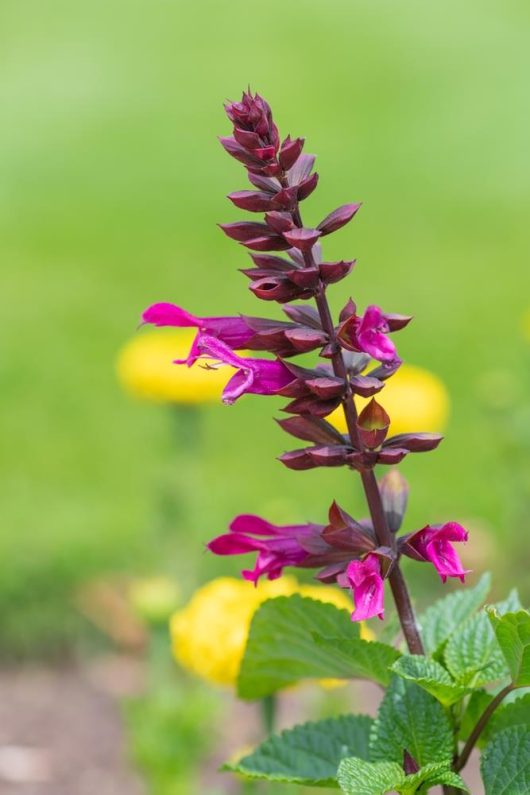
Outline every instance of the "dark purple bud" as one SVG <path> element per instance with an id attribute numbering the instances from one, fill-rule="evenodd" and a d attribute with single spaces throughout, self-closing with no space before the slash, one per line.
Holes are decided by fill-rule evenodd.
<path id="1" fill-rule="evenodd" d="M 321 280 L 326 284 L 333 284 L 345 278 L 352 270 L 356 262 L 355 260 L 351 261 L 343 261 L 327 263 L 321 263 L 319 267 Z"/>
<path id="2" fill-rule="evenodd" d="M 281 185 L 277 179 L 267 177 L 261 174 L 255 174 L 249 171 L 248 175 L 249 181 L 256 187 L 263 191 L 274 194 L 281 190 Z"/>
<path id="3" fill-rule="evenodd" d="M 286 208 L 290 207 L 293 203 L 298 197 L 298 188 L 295 186 L 281 189 L 274 195 L 273 200 L 273 207 Z"/>
<path id="4" fill-rule="evenodd" d="M 362 204 L 359 203 L 355 204 L 347 204 L 338 208 L 328 215 L 324 220 L 319 223 L 317 227 L 322 233 L 322 235 L 326 235 L 338 230 L 352 219 L 359 209 Z"/>
<path id="5" fill-rule="evenodd" d="M 307 289 L 313 289 L 317 287 L 319 282 L 319 270 L 316 268 L 304 268 L 288 271 L 286 274 L 290 280 L 298 286 Z"/>
<path id="6" fill-rule="evenodd" d="M 363 409 L 358 418 L 357 425 L 360 437 L 364 446 L 370 449 L 375 449 L 380 447 L 386 437 L 390 423 L 390 418 L 384 408 L 372 398 L 365 408 Z"/>
<path id="7" fill-rule="evenodd" d="M 381 380 L 385 380 L 392 376 L 399 368 L 403 362 L 398 358 L 390 363 L 383 363 L 369 372 L 367 375 Z"/>
<path id="8" fill-rule="evenodd" d="M 356 305 L 350 297 L 347 302 L 343 308 L 340 312 L 339 317 L 340 322 L 343 323 L 351 317 L 356 316 Z"/>
<path id="9" fill-rule="evenodd" d="M 287 272 L 291 270 L 292 266 L 290 262 L 274 255 L 262 254 L 250 254 L 251 257 L 256 266 L 260 269 L 281 272 Z"/>
<path id="10" fill-rule="evenodd" d="M 273 197 L 269 193 L 244 190 L 229 194 L 228 197 L 236 207 L 252 212 L 261 212 L 269 210 L 272 205 Z"/>
<path id="11" fill-rule="evenodd" d="M 292 168 L 292 167 L 298 159 L 302 151 L 304 143 L 304 138 L 299 138 L 292 140 L 288 137 L 283 143 L 280 150 L 278 159 L 282 168 L 286 171 Z"/>
<path id="12" fill-rule="evenodd" d="M 219 137 L 219 141 L 228 154 L 229 154 L 248 168 L 255 168 L 260 166 L 260 162 L 257 158 L 253 156 L 232 137 Z"/>
<path id="13" fill-rule="evenodd" d="M 377 463 L 388 465 L 395 465 L 401 462 L 409 452 L 403 448 L 390 448 L 384 448 L 377 453 Z"/>
<path id="14" fill-rule="evenodd" d="M 326 400 L 333 398 L 340 397 L 344 394 L 346 386 L 342 378 L 328 376 L 330 377 L 319 377 L 308 380 L 305 382 L 307 387 L 316 395 L 320 398 Z"/>
<path id="15" fill-rule="evenodd" d="M 316 465 L 308 454 L 307 449 L 301 449 L 293 451 L 287 452 L 279 456 L 279 460 L 288 468 L 294 470 L 299 471 L 311 469 L 316 467 Z"/>
<path id="16" fill-rule="evenodd" d="M 443 435 L 432 433 L 408 433 L 394 436 L 386 440 L 384 444 L 385 448 L 402 448 L 410 452 L 422 452 L 435 450 L 443 439 Z"/>
<path id="17" fill-rule="evenodd" d="M 416 773 L 420 770 L 419 766 L 413 757 L 412 757 L 405 748 L 403 758 L 403 769 L 406 775 L 411 775 Z"/>
<path id="18" fill-rule="evenodd" d="M 285 331 L 285 336 L 295 349 L 301 353 L 310 351 L 324 344 L 326 340 L 326 336 L 324 332 L 309 328 L 293 328 Z"/>
<path id="19" fill-rule="evenodd" d="M 319 314 L 315 307 L 300 305 L 293 305 L 283 308 L 284 313 L 292 320 L 297 323 L 317 329 L 321 330 L 322 328 Z"/>
<path id="20" fill-rule="evenodd" d="M 275 155 L 275 151 L 276 151 L 274 146 L 267 146 L 259 148 L 251 150 L 253 154 L 258 157 L 259 160 L 263 161 L 267 161 L 272 159 Z M 274 169 L 276 172 L 276 165 Z"/>
<path id="21" fill-rule="evenodd" d="M 266 224 L 248 221 L 243 221 L 224 224 L 219 224 L 220 227 L 227 236 L 239 242 L 245 242 L 259 237 L 266 236 L 272 237 L 273 234 Z"/>
<path id="22" fill-rule="evenodd" d="M 409 316 L 397 314 L 393 314 L 385 313 L 385 317 L 390 331 L 392 332 L 400 330 L 407 326 L 413 318 Z"/>
<path id="23" fill-rule="evenodd" d="M 310 251 L 317 241 L 321 234 L 320 230 L 304 228 L 296 228 L 284 233 L 284 237 L 290 245 L 304 252 Z"/>
<path id="24" fill-rule="evenodd" d="M 382 502 L 388 525 L 391 531 L 395 533 L 400 529 L 403 520 L 407 505 L 409 489 L 407 482 L 397 469 L 391 469 L 379 482 L 379 488 Z"/>
<path id="25" fill-rule="evenodd" d="M 284 302 L 300 296 L 300 288 L 297 288 L 294 284 L 284 277 L 271 274 L 271 275 L 254 281 L 249 285 L 249 289 L 261 300 Z"/>
<path id="26" fill-rule="evenodd" d="M 260 136 L 255 132 L 247 130 L 244 130 L 236 126 L 233 131 L 233 136 L 237 142 L 247 150 L 254 150 L 260 148 L 261 144 Z"/>
<path id="27" fill-rule="evenodd" d="M 307 452 L 315 466 L 328 467 L 335 467 L 345 465 L 347 452 L 343 446 L 337 445 L 339 446 L 320 446 L 307 449 Z"/>
<path id="28" fill-rule="evenodd" d="M 297 197 L 299 201 L 303 201 L 314 191 L 318 184 L 319 176 L 317 172 L 316 172 L 309 177 L 298 184 Z"/>
<path id="29" fill-rule="evenodd" d="M 326 417 L 340 405 L 340 399 L 321 399 L 314 395 L 307 395 L 295 399 L 286 406 L 283 411 L 294 414 L 307 414 L 319 417 Z"/>
<path id="30" fill-rule="evenodd" d="M 250 249 L 260 251 L 280 251 L 289 249 L 289 245 L 282 237 L 274 235 L 269 236 L 262 236 L 244 241 L 240 241 L 242 245 Z"/>
<path id="31" fill-rule="evenodd" d="M 295 437 L 303 440 L 312 442 L 318 445 L 330 445 L 344 444 L 344 439 L 340 433 L 329 423 L 323 419 L 312 416 L 295 416 L 284 419 L 276 420 L 282 429 Z"/>
<path id="32" fill-rule="evenodd" d="M 279 234 L 281 234 L 292 229 L 294 225 L 291 214 L 287 212 L 272 211 L 267 213 L 265 217 L 267 226 Z"/>
<path id="33" fill-rule="evenodd" d="M 365 528 L 346 512 L 334 501 L 329 510 L 329 523 L 322 532 L 322 536 L 329 545 L 339 548 L 357 555 L 366 552 L 373 550 L 376 546 L 373 531 L 369 528 Z"/>
<path id="34" fill-rule="evenodd" d="M 370 397 L 382 390 L 384 386 L 384 383 L 378 379 L 366 376 L 357 375 L 350 378 L 350 385 L 354 394 L 358 394 L 364 397 Z"/>

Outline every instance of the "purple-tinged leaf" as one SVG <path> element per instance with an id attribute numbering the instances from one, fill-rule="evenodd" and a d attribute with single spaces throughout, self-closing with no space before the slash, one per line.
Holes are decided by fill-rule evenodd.
<path id="1" fill-rule="evenodd" d="M 357 212 L 362 204 L 359 203 L 346 204 L 338 208 L 331 213 L 322 221 L 318 224 L 317 228 L 321 231 L 323 235 L 326 235 L 336 231 L 349 222 Z"/>
<path id="2" fill-rule="evenodd" d="M 356 315 L 356 304 L 350 297 L 347 302 L 340 312 L 339 317 L 339 321 L 342 323 L 349 319 L 351 317 Z"/>
<path id="3" fill-rule="evenodd" d="M 297 195 L 298 200 L 302 201 L 309 197 L 318 185 L 319 177 L 318 173 L 316 172 L 309 177 L 298 184 Z"/>
<path id="4" fill-rule="evenodd" d="M 401 359 L 397 359 L 390 363 L 383 363 L 378 366 L 370 371 L 367 376 L 379 379 L 384 381 L 390 377 L 398 370 L 402 363 Z"/>
<path id="5" fill-rule="evenodd" d="M 288 413 L 297 414 L 307 414 L 319 417 L 326 417 L 340 405 L 340 398 L 326 400 L 320 399 L 313 395 L 309 395 L 297 398 L 292 401 L 282 410 Z"/>
<path id="6" fill-rule="evenodd" d="M 298 286 L 308 289 L 314 289 L 318 286 L 319 280 L 319 273 L 318 268 L 301 268 L 288 271 L 286 275 Z"/>
<path id="7" fill-rule="evenodd" d="M 391 465 L 397 464 L 405 458 L 408 453 L 408 450 L 401 448 L 384 448 L 379 452 L 377 454 L 377 463 Z"/>
<path id="8" fill-rule="evenodd" d="M 282 189 L 280 183 L 276 178 L 267 177 L 261 174 L 255 174 L 249 171 L 248 176 L 249 180 L 254 186 L 263 191 L 273 194 L 275 194 Z"/>
<path id="9" fill-rule="evenodd" d="M 244 130 L 238 127 L 234 127 L 233 135 L 235 139 L 240 145 L 246 149 L 252 149 L 250 150 L 258 149 L 261 145 L 261 140 L 258 134 L 252 131 Z"/>
<path id="10" fill-rule="evenodd" d="M 326 337 L 324 332 L 314 329 L 303 327 L 305 328 L 290 328 L 285 331 L 285 336 L 290 343 L 301 353 L 311 351 L 325 343 Z"/>
<path id="11" fill-rule="evenodd" d="M 413 318 L 412 316 L 409 316 L 397 314 L 385 313 L 385 318 L 387 322 L 390 332 L 398 331 L 402 329 L 408 325 Z"/>
<path id="12" fill-rule="evenodd" d="M 312 416 L 294 416 L 284 419 L 276 420 L 282 429 L 293 436 L 302 440 L 312 442 L 318 445 L 330 445 L 345 444 L 344 437 L 329 423 L 323 419 Z"/>
<path id="13" fill-rule="evenodd" d="M 315 155 L 305 153 L 300 155 L 293 167 L 290 170 L 288 174 L 288 181 L 290 186 L 298 185 L 309 178 L 316 159 Z"/>
<path id="14" fill-rule="evenodd" d="M 234 158 L 245 165 L 248 169 L 255 168 L 259 165 L 259 160 L 249 154 L 247 150 L 240 145 L 233 137 L 219 137 L 219 140 L 224 149 Z"/>
<path id="15" fill-rule="evenodd" d="M 294 225 L 291 214 L 287 212 L 273 211 L 266 213 L 265 219 L 268 227 L 277 233 L 281 234 L 292 229 Z"/>
<path id="16" fill-rule="evenodd" d="M 284 233 L 284 238 L 290 245 L 304 252 L 310 251 L 317 241 L 321 234 L 320 230 L 305 228 L 296 228 Z"/>
<path id="17" fill-rule="evenodd" d="M 304 138 L 299 138 L 292 140 L 288 138 L 283 143 L 279 153 L 279 160 L 280 164 L 285 171 L 291 169 L 298 159 L 301 154 L 304 143 Z"/>
<path id="18" fill-rule="evenodd" d="M 229 237 L 239 242 L 245 242 L 262 236 L 273 237 L 274 233 L 269 228 L 266 224 L 249 221 L 241 221 L 219 225 L 223 232 Z"/>
<path id="19" fill-rule="evenodd" d="M 284 272 L 292 270 L 292 266 L 291 262 L 276 256 L 267 254 L 252 254 L 250 255 L 257 268 L 265 270 Z"/>
<path id="20" fill-rule="evenodd" d="M 227 198 L 238 208 L 252 212 L 261 212 L 270 210 L 273 205 L 273 197 L 268 192 L 261 192 L 245 190 L 229 194 Z"/>
<path id="21" fill-rule="evenodd" d="M 435 450 L 443 439 L 443 435 L 432 433 L 404 433 L 392 437 L 386 440 L 384 444 L 385 448 L 395 448 L 397 447 L 405 449 L 410 452 L 422 452 Z"/>
<path id="22" fill-rule="evenodd" d="M 318 377 L 305 381 L 306 385 L 315 395 L 324 400 L 340 397 L 344 394 L 346 386 L 342 378 L 335 377 Z"/>
<path id="23" fill-rule="evenodd" d="M 322 330 L 322 326 L 319 314 L 315 307 L 302 305 L 290 305 L 283 308 L 284 313 L 292 320 L 296 323 L 317 329 Z"/>
<path id="24" fill-rule="evenodd" d="M 248 248 L 259 251 L 281 251 L 289 248 L 289 244 L 285 241 L 283 237 L 277 236 L 262 236 L 244 241 L 240 241 L 242 245 Z"/>

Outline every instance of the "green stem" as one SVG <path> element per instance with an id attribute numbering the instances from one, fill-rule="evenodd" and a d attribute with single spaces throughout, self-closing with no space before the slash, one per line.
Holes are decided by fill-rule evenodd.
<path id="1" fill-rule="evenodd" d="M 262 722 L 264 733 L 268 736 L 274 732 L 276 722 L 277 704 L 277 699 L 275 695 L 271 694 L 262 698 L 260 704 L 261 708 Z"/>
<path id="2" fill-rule="evenodd" d="M 466 764 L 475 745 L 494 712 L 504 699 L 515 687 L 510 683 L 497 694 L 484 711 L 478 721 L 464 746 L 463 750 L 457 758 L 453 767 L 455 772 L 459 772 Z"/>

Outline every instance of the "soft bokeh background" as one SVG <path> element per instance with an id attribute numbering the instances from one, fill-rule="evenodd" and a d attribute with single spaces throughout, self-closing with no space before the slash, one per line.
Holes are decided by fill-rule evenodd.
<path id="1" fill-rule="evenodd" d="M 237 269 L 245 266 L 246 253 L 221 234 L 215 223 L 240 217 L 223 195 L 246 186 L 243 169 L 224 154 L 215 137 L 228 132 L 221 101 L 238 96 L 248 83 L 270 100 L 283 133 L 306 135 L 306 150 L 317 153 L 321 187 L 306 203 L 305 216 L 315 221 L 342 202 L 363 200 L 364 208 L 353 223 L 326 243 L 329 256 L 357 256 L 356 274 L 333 290 L 336 307 L 352 293 L 361 305 L 374 301 L 391 311 L 414 314 L 416 320 L 398 339 L 403 358 L 436 372 L 448 385 L 453 409 L 445 443 L 436 454 L 408 459 L 402 469 L 412 484 L 409 526 L 444 518 L 468 521 L 476 528 L 470 554 L 494 567 L 501 586 L 517 575 L 528 593 L 529 422 L 527 414 L 529 346 L 521 327 L 529 303 L 530 119 L 528 104 L 530 7 L 522 0 L 427 3 L 416 0 L 314 0 L 264 3 L 167 0 L 113 0 L 73 3 L 62 0 L 3 0 L 0 6 L 0 108 L 0 203 L 2 424 L 0 578 L 0 642 L 5 658 L 58 654 L 85 639 L 87 628 L 73 605 L 78 588 L 101 573 L 166 574 L 177 577 L 184 594 L 216 572 L 236 573 L 237 563 L 203 557 L 201 545 L 239 511 L 263 512 L 278 520 L 322 519 L 332 496 L 354 512 L 363 510 L 358 486 L 347 471 L 292 473 L 274 461 L 288 442 L 270 418 L 281 402 L 248 397 L 232 408 L 213 405 L 188 421 L 161 407 L 132 400 L 121 391 L 115 376 L 116 353 L 135 331 L 140 311 L 154 300 L 173 300 L 200 314 L 260 311 Z M 417 593 L 421 601 L 434 579 L 421 573 Z M 175 438 L 185 441 L 187 453 L 175 454 Z"/>

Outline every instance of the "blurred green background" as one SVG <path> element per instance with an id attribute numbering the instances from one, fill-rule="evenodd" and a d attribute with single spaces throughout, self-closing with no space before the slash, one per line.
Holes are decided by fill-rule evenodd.
<path id="1" fill-rule="evenodd" d="M 202 556 L 202 543 L 223 529 L 236 512 L 255 511 L 279 520 L 322 519 L 333 496 L 353 512 L 363 512 L 358 485 L 347 471 L 292 473 L 274 460 L 290 444 L 270 418 L 282 402 L 247 397 L 234 407 L 211 406 L 189 431 L 187 453 L 175 456 L 176 421 L 167 410 L 127 398 L 115 380 L 117 350 L 134 334 L 141 310 L 155 300 L 172 300 L 202 315 L 279 309 L 257 305 L 237 269 L 246 266 L 246 252 L 222 235 L 215 223 L 241 217 L 223 195 L 245 187 L 244 170 L 224 154 L 215 136 L 229 133 L 221 103 L 250 85 L 270 100 L 282 132 L 306 135 L 306 151 L 318 153 L 319 189 L 305 204 L 305 217 L 315 222 L 341 202 L 363 200 L 364 207 L 353 224 L 326 242 L 328 257 L 358 257 L 356 274 L 333 290 L 337 308 L 349 297 L 415 316 L 415 323 L 399 336 L 400 352 L 404 359 L 434 371 L 447 383 L 453 406 L 446 441 L 436 454 L 408 459 L 402 469 L 412 484 L 409 527 L 440 519 L 470 520 L 476 527 L 477 560 L 483 544 L 501 580 L 528 572 L 527 515 L 529 503 L 527 395 L 529 354 L 520 326 L 529 303 L 530 121 L 528 101 L 530 7 L 523 0 L 428 3 L 411 0 L 316 0 L 264 3 L 162 0 L 113 0 L 73 3 L 62 0 L 3 0 L 0 6 L 0 108 L 0 204 L 2 421 L 0 580 L 0 641 L 4 657 L 50 654 L 69 647 L 85 630 L 71 600 L 79 585 L 103 572 L 166 573 L 178 578 L 184 593 L 216 572 L 237 572 L 238 562 Z"/>

